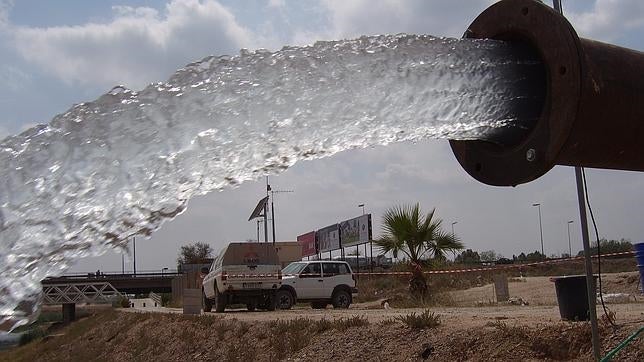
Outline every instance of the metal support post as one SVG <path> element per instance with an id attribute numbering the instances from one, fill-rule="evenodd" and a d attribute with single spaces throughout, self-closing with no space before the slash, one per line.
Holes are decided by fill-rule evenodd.
<path id="1" fill-rule="evenodd" d="M 587 295 L 589 308 L 589 315 L 591 323 L 593 353 L 595 360 L 600 360 L 600 346 L 596 308 L 596 303 L 595 286 L 592 268 L 591 254 L 588 230 L 587 218 L 581 167 L 575 167 L 575 173 L 580 215 L 580 223 L 581 225 L 584 253 Z"/>

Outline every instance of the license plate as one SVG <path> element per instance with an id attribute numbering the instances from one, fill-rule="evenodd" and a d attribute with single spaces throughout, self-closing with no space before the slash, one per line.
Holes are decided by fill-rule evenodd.
<path id="1" fill-rule="evenodd" d="M 263 283 L 256 282 L 258 283 L 242 283 L 242 287 L 246 289 L 257 289 L 261 288 L 262 284 Z"/>

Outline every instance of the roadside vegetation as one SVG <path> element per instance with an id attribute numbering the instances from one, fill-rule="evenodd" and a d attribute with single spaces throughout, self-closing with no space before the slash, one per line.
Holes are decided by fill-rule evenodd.
<path id="1" fill-rule="evenodd" d="M 120 312 L 108 310 L 99 312 L 59 329 L 45 338 L 38 338 L 27 344 L 9 351 L 0 352 L 0 361 L 65 361 L 69 360 L 116 361 L 134 360 L 193 361 L 223 360 L 230 361 L 329 360 L 415 360 L 427 358 L 434 361 L 483 359 L 512 360 L 519 356 L 525 359 L 587 360 L 591 358 L 590 329 L 587 323 L 560 323 L 549 325 L 521 326 L 495 320 L 482 327 L 471 328 L 449 323 L 442 324 L 440 318 L 429 310 L 403 315 L 372 323 L 360 316 L 350 318 L 313 320 L 308 318 L 297 318 L 290 320 L 243 322 L 230 317 L 212 316 L 188 316 L 168 314 Z M 600 330 L 603 345 L 612 346 L 632 332 L 629 328 L 614 330 L 602 321 Z M 627 347 L 619 357 L 625 360 L 643 360 L 644 352 L 636 343 Z"/>
<path id="2" fill-rule="evenodd" d="M 426 259 L 438 261 L 446 261 L 446 252 L 454 252 L 463 249 L 463 244 L 455 235 L 443 231 L 441 218 L 435 217 L 435 209 L 423 216 L 420 206 L 417 202 L 415 205 L 406 205 L 396 206 L 386 210 L 383 219 L 383 236 L 374 242 L 384 253 L 391 252 L 395 258 L 400 254 L 404 254 L 409 261 L 409 268 L 412 273 L 409 283 L 409 291 L 414 297 L 424 298 L 428 291 L 427 280 L 424 274 L 421 260 Z"/>
<path id="3" fill-rule="evenodd" d="M 441 324 L 440 317 L 434 313 L 427 309 L 421 313 L 412 313 L 395 317 L 394 319 L 413 329 L 422 329 L 435 328 Z"/>

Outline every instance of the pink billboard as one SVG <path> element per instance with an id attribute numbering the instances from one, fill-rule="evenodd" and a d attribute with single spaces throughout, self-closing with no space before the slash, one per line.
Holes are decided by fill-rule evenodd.
<path id="1" fill-rule="evenodd" d="M 302 247 L 302 257 L 305 257 L 317 254 L 317 251 L 315 239 L 315 230 L 307 233 L 297 236 L 297 241 Z"/>

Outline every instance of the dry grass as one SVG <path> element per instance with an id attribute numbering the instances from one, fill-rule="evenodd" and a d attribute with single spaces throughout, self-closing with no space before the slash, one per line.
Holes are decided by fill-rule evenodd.
<path id="1" fill-rule="evenodd" d="M 435 314 L 428 309 L 419 314 L 413 313 L 399 316 L 395 317 L 396 320 L 401 322 L 405 325 L 413 329 L 422 329 L 435 328 L 441 324 L 440 320 L 440 316 Z"/>
<path id="2" fill-rule="evenodd" d="M 305 318 L 298 318 L 291 320 L 279 320 L 257 324 L 224 318 L 220 316 L 192 316 L 118 312 L 110 310 L 102 312 L 80 320 L 66 327 L 60 328 L 56 331 L 59 337 L 39 340 L 40 335 L 36 336 L 36 341 L 10 351 L 0 352 L 0 361 L 12 361 L 65 360 L 70 358 L 80 360 L 106 360 L 110 355 L 112 346 L 127 346 L 126 350 L 115 352 L 119 359 L 136 359 L 142 356 L 170 355 L 175 356 L 177 352 L 172 352 L 170 348 L 177 348 L 176 341 L 187 343 L 182 348 L 194 343 L 201 344 L 197 349 L 204 350 L 198 359 L 257 360 L 259 352 L 270 360 L 279 360 L 296 352 L 309 345 L 315 337 L 328 331 L 343 331 L 369 325 L 367 318 L 360 316 L 330 320 L 326 319 L 316 320 Z M 60 346 L 70 346 L 61 350 Z M 161 324 L 170 327 L 160 328 Z"/>
<path id="3" fill-rule="evenodd" d="M 281 359 L 288 355 L 292 354 L 309 345 L 313 336 L 329 330 L 333 330 L 344 331 L 350 328 L 370 325 L 365 317 L 359 316 L 348 318 L 343 318 L 330 321 L 326 319 L 317 320 L 313 320 L 306 318 L 297 318 L 285 321 L 281 320 L 268 322 L 268 332 L 270 344 L 273 348 L 274 358 Z"/>

